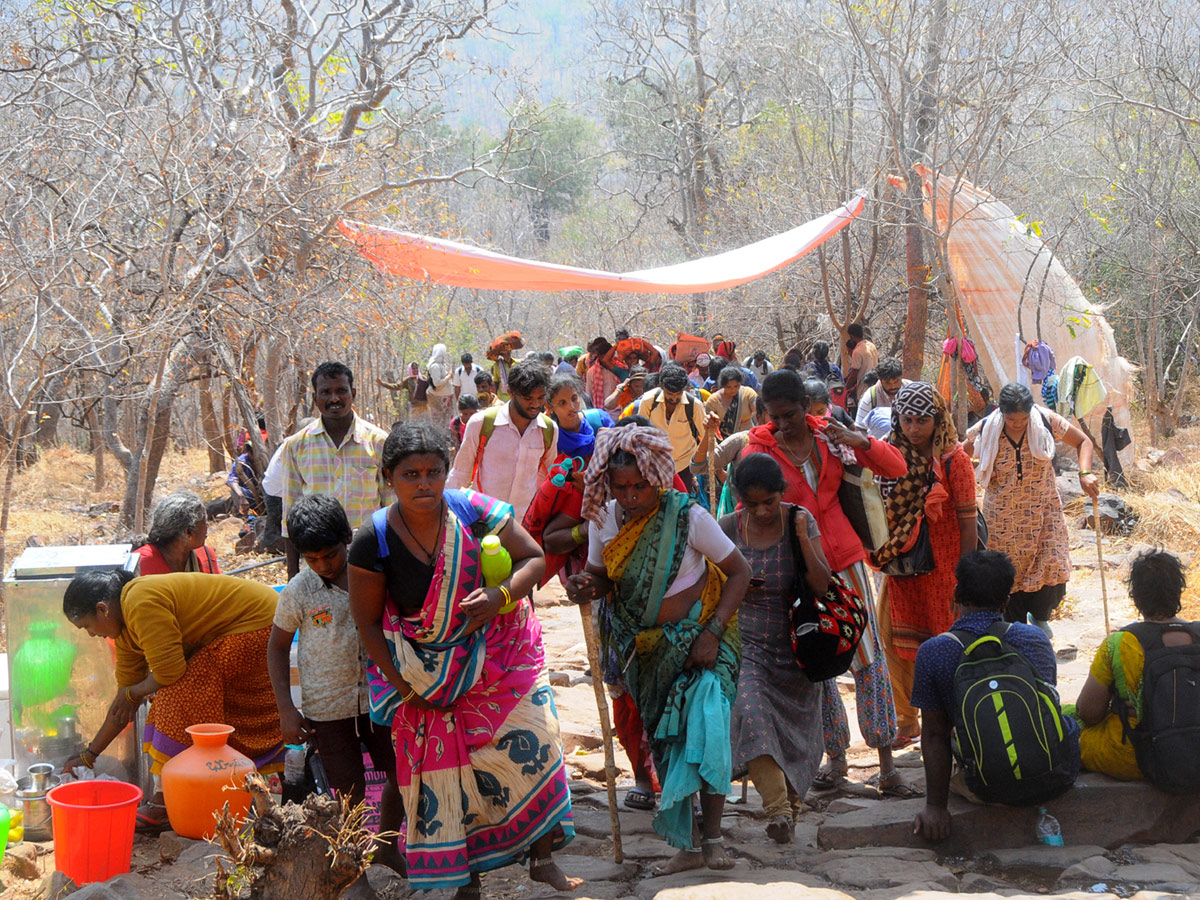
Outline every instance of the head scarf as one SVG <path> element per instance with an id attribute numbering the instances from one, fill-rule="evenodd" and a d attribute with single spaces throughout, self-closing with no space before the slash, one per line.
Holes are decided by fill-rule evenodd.
<path id="1" fill-rule="evenodd" d="M 888 540 L 870 556 L 872 565 L 880 568 L 910 547 L 924 515 L 933 523 L 939 520 L 949 494 L 945 487 L 945 460 L 958 448 L 958 436 L 948 404 L 944 397 L 927 382 L 913 382 L 901 388 L 891 408 L 892 431 L 888 440 L 903 453 L 908 469 L 905 475 L 897 479 L 877 479 L 886 504 Z M 932 440 L 932 459 L 921 453 L 905 436 L 900 426 L 901 415 L 931 416 L 935 419 Z"/>
<path id="2" fill-rule="evenodd" d="M 437 364 L 449 367 L 449 359 L 446 345 L 439 343 L 434 346 L 427 364 L 427 368 Z"/>
<path id="3" fill-rule="evenodd" d="M 675 473 L 672 444 L 666 433 L 654 427 L 628 426 L 602 429 L 596 436 L 594 452 L 586 470 L 582 516 L 597 524 L 602 517 L 604 506 L 610 498 L 608 475 L 610 458 L 618 451 L 627 451 L 635 456 L 640 473 L 653 485 L 661 489 L 671 489 Z"/>

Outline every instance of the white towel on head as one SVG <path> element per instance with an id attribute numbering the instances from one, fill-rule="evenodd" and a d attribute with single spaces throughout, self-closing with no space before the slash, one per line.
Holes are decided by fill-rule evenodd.
<path id="1" fill-rule="evenodd" d="M 983 421 L 978 444 L 978 453 L 980 461 L 978 476 L 981 489 L 986 489 L 990 482 L 1004 426 L 1004 417 L 1000 410 L 996 409 Z M 1030 413 L 1026 434 L 1026 438 L 1032 455 L 1036 460 L 1048 461 L 1053 459 L 1055 454 L 1055 440 L 1043 412 L 1035 407 Z"/>

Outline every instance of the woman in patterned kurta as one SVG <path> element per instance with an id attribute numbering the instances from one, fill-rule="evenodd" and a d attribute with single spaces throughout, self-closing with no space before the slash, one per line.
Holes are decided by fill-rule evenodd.
<path id="1" fill-rule="evenodd" d="M 369 669 L 372 720 L 393 726 L 398 780 L 408 820 L 406 856 L 410 888 L 458 887 L 459 900 L 480 896 L 480 873 L 529 859 L 531 877 L 562 892 L 582 883 L 561 873 L 550 854 L 573 838 L 569 792 L 552 692 L 546 676 L 540 626 L 528 598 L 544 568 L 542 554 L 530 536 L 513 519 L 512 506 L 471 491 L 444 490 L 450 460 L 445 435 L 431 425 L 403 425 L 393 430 L 383 447 L 380 465 L 399 502 L 378 512 L 356 534 L 349 556 L 350 605 L 372 663 Z M 480 540 L 496 534 L 514 562 L 510 576 L 498 587 L 482 587 Z"/>
<path id="2" fill-rule="evenodd" d="M 989 548 L 1007 553 L 1018 572 L 1005 614 L 1007 622 L 1025 622 L 1030 619 L 1049 634 L 1048 618 L 1064 597 L 1071 570 L 1068 536 L 1053 467 L 1056 440 L 1078 449 L 1080 488 L 1093 499 L 1099 496 L 1099 481 L 1091 471 L 1093 446 L 1082 431 L 1054 412 L 1034 408 L 1033 394 L 1024 385 L 1009 383 L 998 393 L 998 409 L 970 428 L 963 446 L 969 455 L 979 454 L 979 484 L 986 492 L 982 507 L 989 533 Z"/>
<path id="3" fill-rule="evenodd" d="M 928 531 L 936 568 L 926 575 L 886 578 L 879 602 L 881 635 L 886 650 L 900 734 L 893 749 L 911 742 L 920 733 L 918 713 L 910 701 L 917 648 L 927 639 L 947 631 L 955 621 L 951 609 L 956 580 L 954 571 L 961 554 L 975 549 L 977 543 L 974 469 L 958 441 L 952 414 L 944 397 L 926 382 L 914 382 L 901 388 L 892 407 L 892 432 L 887 440 L 904 454 L 909 471 L 900 479 L 879 479 L 887 506 L 889 539 L 872 557 L 872 565 L 879 569 L 898 555 L 915 537 L 923 522 Z"/>
<path id="4" fill-rule="evenodd" d="M 821 717 L 822 685 L 811 682 L 798 665 L 790 641 L 790 610 L 796 595 L 796 570 L 803 572 L 812 595 L 823 596 L 831 576 L 822 551 L 816 521 L 804 507 L 781 503 L 786 484 L 778 463 L 766 454 L 754 454 L 743 460 L 732 476 L 741 507 L 720 520 L 721 528 L 749 562 L 753 579 L 739 612 L 743 643 L 743 658 L 731 720 L 734 778 L 748 773 L 762 798 L 768 836 L 779 843 L 791 842 L 795 820 L 802 812 L 804 792 L 815 776 L 823 753 Z M 800 547 L 801 559 L 794 556 L 795 545 Z"/>

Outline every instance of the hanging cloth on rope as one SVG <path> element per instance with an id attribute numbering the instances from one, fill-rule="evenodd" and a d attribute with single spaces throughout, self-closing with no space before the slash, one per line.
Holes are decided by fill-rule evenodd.
<path id="1" fill-rule="evenodd" d="M 517 258 L 452 241 L 392 230 L 344 219 L 338 221 L 339 230 L 363 256 L 390 275 L 467 288 L 536 291 L 597 290 L 621 293 L 689 294 L 723 289 L 748 283 L 791 264 L 849 225 L 864 209 L 865 195 L 860 193 L 838 209 L 791 230 L 730 251 L 682 263 L 624 273 L 615 273 Z"/>

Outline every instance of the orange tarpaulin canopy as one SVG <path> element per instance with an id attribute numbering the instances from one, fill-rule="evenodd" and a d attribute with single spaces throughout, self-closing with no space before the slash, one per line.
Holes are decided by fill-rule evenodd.
<path id="1" fill-rule="evenodd" d="M 362 254 L 384 272 L 396 276 L 467 288 L 540 291 L 599 290 L 621 293 L 696 293 L 733 287 L 753 281 L 794 262 L 846 227 L 864 208 L 864 196 L 860 193 L 840 208 L 796 228 L 731 251 L 678 264 L 623 273 L 616 273 L 518 258 L 452 241 L 397 231 L 343 219 L 338 222 L 339 230 Z"/>

